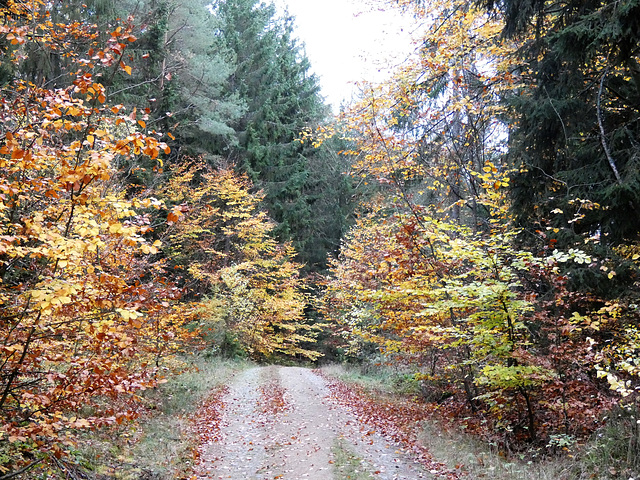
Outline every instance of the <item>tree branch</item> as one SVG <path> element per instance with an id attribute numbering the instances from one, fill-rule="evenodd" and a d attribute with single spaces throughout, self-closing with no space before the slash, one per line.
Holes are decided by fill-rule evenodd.
<path id="1" fill-rule="evenodd" d="M 8 480 L 24 473 L 33 468 L 42 462 L 42 458 L 29 464 L 19 470 L 12 472 L 6 474 L 2 476 L 0 476 L 0 480 Z"/>
<path id="2" fill-rule="evenodd" d="M 604 72 L 601 78 L 600 83 L 597 99 L 597 113 L 598 123 L 600 131 L 601 141 L 603 148 L 609 164 L 614 174 L 619 185 L 622 185 L 622 179 L 617 168 L 615 161 L 612 156 L 608 145 L 606 141 L 606 137 L 604 128 L 602 120 L 601 103 L 601 99 L 604 86 L 605 79 L 608 72 L 608 67 Z"/>

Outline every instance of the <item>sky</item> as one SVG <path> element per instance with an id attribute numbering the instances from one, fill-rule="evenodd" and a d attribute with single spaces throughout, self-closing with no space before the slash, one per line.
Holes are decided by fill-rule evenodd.
<path id="1" fill-rule="evenodd" d="M 348 101 L 356 90 L 355 82 L 363 80 L 382 81 L 389 73 L 389 67 L 399 64 L 412 50 L 409 28 L 410 20 L 393 11 L 372 11 L 370 6 L 361 0 L 275 0 L 276 5 L 281 8 L 285 6 L 295 18 L 296 36 L 304 42 L 307 55 L 312 65 L 313 72 L 319 76 L 323 95 L 336 111 L 344 100 Z"/>

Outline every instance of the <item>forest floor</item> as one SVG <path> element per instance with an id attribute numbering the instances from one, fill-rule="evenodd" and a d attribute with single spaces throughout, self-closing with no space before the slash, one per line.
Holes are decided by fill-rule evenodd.
<path id="1" fill-rule="evenodd" d="M 410 454 L 406 446 L 399 445 L 386 433 L 365 422 L 346 404 L 338 400 L 327 379 L 306 368 L 269 366 L 252 368 L 241 373 L 226 387 L 214 394 L 196 419 L 197 429 L 200 435 L 199 463 L 196 469 L 198 479 L 275 480 L 313 479 L 317 480 L 346 479 L 438 479 L 447 477 Z"/>

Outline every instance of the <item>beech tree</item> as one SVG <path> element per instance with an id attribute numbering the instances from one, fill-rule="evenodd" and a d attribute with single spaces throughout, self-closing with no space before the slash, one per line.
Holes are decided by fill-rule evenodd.
<path id="1" fill-rule="evenodd" d="M 417 17 L 429 20 L 429 27 L 419 42 L 420 50 L 390 81 L 380 86 L 365 86 L 359 101 L 341 120 L 356 146 L 346 153 L 353 158 L 353 171 L 366 181 L 379 184 L 379 195 L 362 206 L 363 213 L 345 240 L 340 258 L 332 264 L 333 276 L 328 285 L 325 310 L 347 342 L 344 346 L 356 355 L 375 346 L 388 361 L 404 363 L 422 383 L 426 396 L 432 400 L 450 399 L 439 409 L 457 415 L 464 407 L 468 428 L 505 444 L 548 442 L 552 435 L 580 436 L 598 426 L 598 412 L 614 404 L 604 385 L 594 378 L 598 370 L 618 389 L 632 373 L 633 367 L 616 377 L 616 368 L 622 368 L 620 353 L 634 348 L 626 341 L 610 351 L 606 337 L 636 318 L 633 308 L 570 289 L 568 272 L 591 266 L 608 271 L 608 259 L 596 257 L 576 247 L 555 250 L 553 241 L 538 251 L 529 251 L 518 242 L 520 232 L 512 216 L 510 197 L 514 172 L 506 157 L 510 112 L 507 100 L 518 98 L 528 85 L 523 80 L 524 67 L 517 55 L 519 42 L 503 39 L 501 21 L 464 2 L 444 2 L 415 9 Z M 597 408 L 587 408 L 580 399 L 587 393 Z M 607 285 L 615 286 L 615 275 L 609 272 Z"/>
<path id="2" fill-rule="evenodd" d="M 227 348 L 225 342 L 236 342 L 250 356 L 257 359 L 272 359 L 282 355 L 315 359 L 321 355 L 305 346 L 314 343 L 318 327 L 309 324 L 303 314 L 309 300 L 304 293 L 305 284 L 300 277 L 300 265 L 293 260 L 295 252 L 290 243 L 277 243 L 272 234 L 275 225 L 261 208 L 263 193 L 252 193 L 252 184 L 246 176 L 234 173 L 230 168 L 213 169 L 201 161 L 180 168 L 160 193 L 175 206 L 169 218 L 173 223 L 167 231 L 168 252 L 175 269 L 183 270 L 189 292 L 203 296 L 201 313 L 203 326 L 218 333 L 221 340 L 211 348 Z"/>
<path id="3" fill-rule="evenodd" d="M 149 134 L 133 109 L 107 103 L 107 90 L 95 71 L 113 76 L 130 74 L 131 67 L 123 61 L 128 46 L 136 40 L 128 23 L 114 27 L 105 46 L 94 45 L 90 27 L 84 29 L 82 24 L 52 24 L 42 2 L 10 3 L 2 13 L 0 32 L 5 43 L 4 60 L 20 63 L 31 42 L 37 42 L 54 50 L 86 33 L 91 49 L 87 59 L 81 52 L 71 51 L 74 80 L 67 88 L 49 89 L 18 78 L 0 89 L 0 226 L 0 302 L 2 306 L 0 328 L 0 441 L 11 459 L 0 467 L 8 475 L 37 464 L 32 455 L 35 450 L 59 457 L 72 439 L 74 430 L 118 423 L 135 415 L 135 393 L 163 382 L 160 369 L 162 357 L 173 352 L 190 333 L 182 326 L 191 319 L 189 306 L 178 304 L 183 290 L 163 279 L 164 269 L 152 259 L 161 244 L 144 238 L 151 230 L 148 214 L 161 204 L 152 198 L 127 197 L 119 182 L 119 164 L 134 157 L 145 156 L 161 164 L 160 157 L 170 151 L 155 132 Z M 91 415 L 79 415 L 83 407 L 91 407 Z"/>

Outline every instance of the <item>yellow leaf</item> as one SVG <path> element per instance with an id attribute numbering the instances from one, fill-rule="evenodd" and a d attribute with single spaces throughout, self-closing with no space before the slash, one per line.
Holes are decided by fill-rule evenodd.
<path id="1" fill-rule="evenodd" d="M 140 247 L 141 252 L 145 254 L 155 254 L 159 251 L 153 246 L 148 244 L 142 244 Z"/>
<path id="2" fill-rule="evenodd" d="M 142 314 L 134 310 L 130 310 L 118 308 L 116 310 L 120 315 L 120 316 L 126 320 L 135 319 L 142 316 Z"/>

